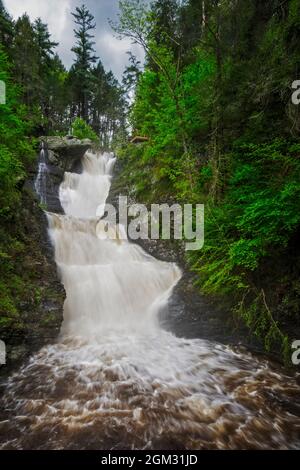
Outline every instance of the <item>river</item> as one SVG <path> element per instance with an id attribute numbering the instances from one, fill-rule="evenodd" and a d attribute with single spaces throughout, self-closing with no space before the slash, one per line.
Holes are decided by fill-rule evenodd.
<path id="1" fill-rule="evenodd" d="M 83 172 L 79 174 L 66 173 L 60 188 L 60 199 L 65 215 L 48 214 L 50 239 L 54 245 L 56 262 L 66 293 L 63 323 L 58 341 L 41 349 L 20 369 L 8 379 L 1 407 L 9 411 L 9 418 L 0 422 L 0 449 L 280 449 L 300 447 L 299 388 L 296 378 L 263 359 L 214 342 L 201 339 L 184 339 L 164 330 L 159 323 L 159 313 L 166 305 L 174 287 L 181 277 L 181 271 L 175 264 L 159 261 L 123 237 L 112 241 L 100 220 L 110 189 L 114 160 L 111 154 L 95 154 L 87 152 L 83 161 Z"/>

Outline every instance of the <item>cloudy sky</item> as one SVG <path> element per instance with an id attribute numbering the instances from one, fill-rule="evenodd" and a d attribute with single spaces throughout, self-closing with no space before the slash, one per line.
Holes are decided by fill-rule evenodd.
<path id="1" fill-rule="evenodd" d="M 108 22 L 108 18 L 115 19 L 118 13 L 118 0 L 4 0 L 5 7 L 15 20 L 26 11 L 32 20 L 41 17 L 43 21 L 47 23 L 50 31 L 54 40 L 59 43 L 57 50 L 66 67 L 70 67 L 73 61 L 74 55 L 71 50 L 74 43 L 73 24 L 73 18 L 70 12 L 75 10 L 75 7 L 84 3 L 95 17 L 97 26 L 95 37 L 97 54 L 101 59 L 106 70 L 112 70 L 116 76 L 120 81 L 124 69 L 128 61 L 128 57 L 126 51 L 131 50 L 142 61 L 143 55 L 141 49 L 135 45 L 131 45 L 129 40 L 124 39 L 121 41 L 115 38 Z"/>

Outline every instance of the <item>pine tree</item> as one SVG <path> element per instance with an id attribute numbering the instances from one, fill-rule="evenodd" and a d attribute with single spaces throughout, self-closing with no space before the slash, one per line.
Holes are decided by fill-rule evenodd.
<path id="1" fill-rule="evenodd" d="M 51 114 L 53 96 L 51 93 L 51 89 L 53 78 L 55 75 L 55 70 L 56 64 L 53 60 L 54 48 L 59 44 L 51 40 L 51 36 L 48 30 L 48 25 L 43 23 L 39 17 L 34 23 L 33 26 L 35 46 L 38 56 L 38 71 L 40 87 L 39 92 L 39 103 L 44 120 L 44 125 L 45 131 L 51 126 L 50 122 L 54 119 Z"/>
<path id="2" fill-rule="evenodd" d="M 93 86 L 92 111 L 92 126 L 95 131 L 99 134 L 101 129 L 101 122 L 102 118 L 106 111 L 107 105 L 107 93 L 108 89 L 105 70 L 101 61 L 99 61 L 96 67 L 92 69 L 93 82 Z"/>
<path id="3" fill-rule="evenodd" d="M 41 18 L 38 18 L 35 22 L 33 27 L 34 27 L 36 42 L 39 52 L 40 57 L 43 64 L 47 65 L 49 64 L 49 60 L 54 54 L 53 50 L 58 44 L 57 42 L 51 41 L 51 35 L 48 30 L 48 25 L 42 22 Z"/>
<path id="4" fill-rule="evenodd" d="M 95 52 L 94 48 L 95 42 L 93 41 L 94 35 L 90 33 L 95 29 L 96 25 L 94 21 L 94 17 L 83 4 L 81 7 L 77 7 L 75 12 L 73 13 L 74 21 L 78 28 L 74 30 L 75 36 L 77 40 L 76 44 L 72 49 L 76 56 L 75 62 L 72 68 L 72 72 L 74 77 L 74 90 L 75 100 L 77 101 L 78 115 L 87 121 L 89 118 L 89 101 L 91 93 L 92 84 L 91 77 L 91 65 L 96 62 L 97 58 L 94 54 Z"/>
<path id="5" fill-rule="evenodd" d="M 13 42 L 13 33 L 14 35 L 13 28 L 13 22 L 10 16 L 7 12 L 3 4 L 2 0 L 0 0 L 0 42 L 1 44 L 4 48 L 6 53 L 9 53 Z"/>
<path id="6" fill-rule="evenodd" d="M 16 82 L 22 86 L 23 92 L 23 99 L 26 105 L 32 108 L 33 105 L 39 103 L 42 91 L 42 81 L 40 76 L 39 55 L 39 51 L 35 39 L 35 33 L 33 27 L 30 22 L 28 15 L 25 14 L 17 20 L 15 27 L 15 34 L 13 50 L 12 52 L 14 64 L 14 75 Z"/>
<path id="7" fill-rule="evenodd" d="M 70 94 L 67 85 L 67 80 L 68 74 L 58 55 L 56 53 L 54 57 L 49 59 L 48 72 L 47 79 L 44 81 L 47 88 L 47 94 L 45 92 L 47 117 L 47 131 L 51 132 L 53 130 L 65 130 L 69 128 L 68 111 L 68 105 L 70 101 Z"/>

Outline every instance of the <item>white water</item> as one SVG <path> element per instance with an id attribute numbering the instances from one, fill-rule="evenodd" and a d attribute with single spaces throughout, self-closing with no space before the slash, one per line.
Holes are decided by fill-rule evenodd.
<path id="1" fill-rule="evenodd" d="M 45 204 L 46 202 L 46 189 L 48 173 L 48 169 L 46 161 L 44 145 L 44 142 L 42 142 L 41 147 L 38 168 L 38 172 L 37 177 L 35 181 L 35 189 L 40 198 L 40 202 Z"/>
<path id="2" fill-rule="evenodd" d="M 180 339 L 160 328 L 158 320 L 160 308 L 165 305 L 181 274 L 176 265 L 158 261 L 127 240 L 109 240 L 100 219 L 111 182 L 111 174 L 114 161 L 109 154 L 99 155 L 87 153 L 83 161 L 84 170 L 81 175 L 67 173 L 60 189 L 60 199 L 66 215 L 48 214 L 51 239 L 55 247 L 55 257 L 67 295 L 60 341 L 56 344 L 43 348 L 31 361 L 9 380 L 4 402 L 5 407 L 13 410 L 14 421 L 3 421 L 0 425 L 2 448 L 99 449 L 150 448 L 160 449 L 241 448 L 299 448 L 299 420 L 294 409 L 299 392 L 296 381 L 264 361 L 208 341 Z"/>
<path id="3" fill-rule="evenodd" d="M 110 187 L 112 169 L 115 159 L 108 154 L 98 156 L 87 152 L 83 162 L 84 172 L 80 175 L 67 173 L 60 189 L 60 199 L 66 215 L 49 215 L 50 234 L 55 248 L 55 256 L 67 294 L 67 298 L 64 309 L 64 321 L 61 332 L 65 335 L 74 335 L 96 340 L 111 330 L 126 331 L 146 331 L 157 327 L 157 313 L 159 308 L 167 299 L 167 295 L 180 277 L 180 272 L 176 265 L 160 262 L 146 254 L 142 249 L 126 240 L 110 240 L 100 219 L 104 211 L 104 206 Z"/>

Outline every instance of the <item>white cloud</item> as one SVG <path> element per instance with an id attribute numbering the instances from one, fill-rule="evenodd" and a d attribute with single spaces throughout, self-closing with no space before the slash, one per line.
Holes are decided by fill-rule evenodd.
<path id="1" fill-rule="evenodd" d="M 16 19 L 26 12 L 32 20 L 41 17 L 43 21 L 47 23 L 53 36 L 57 41 L 62 38 L 63 32 L 66 22 L 66 20 L 71 8 L 71 0 L 52 0 L 48 2 L 35 0 L 6 0 L 5 5 L 8 10 L 15 20 Z"/>
<path id="2" fill-rule="evenodd" d="M 16 19 L 26 12 L 32 20 L 41 17 L 43 21 L 48 24 L 53 40 L 59 43 L 57 51 L 66 67 L 70 67 L 74 58 L 74 54 L 70 51 L 74 43 L 73 22 L 73 18 L 71 14 L 75 7 L 82 4 L 84 0 L 4 0 L 4 4 L 11 15 Z M 95 17 L 97 25 L 95 33 L 96 51 L 107 70 L 111 69 L 120 81 L 124 68 L 128 62 L 127 50 L 131 50 L 142 62 L 144 56 L 142 50 L 137 46 L 131 44 L 129 40 L 125 39 L 121 41 L 114 37 L 111 29 L 106 18 L 115 18 L 118 11 L 118 0 L 85 0 L 84 2 Z"/>

